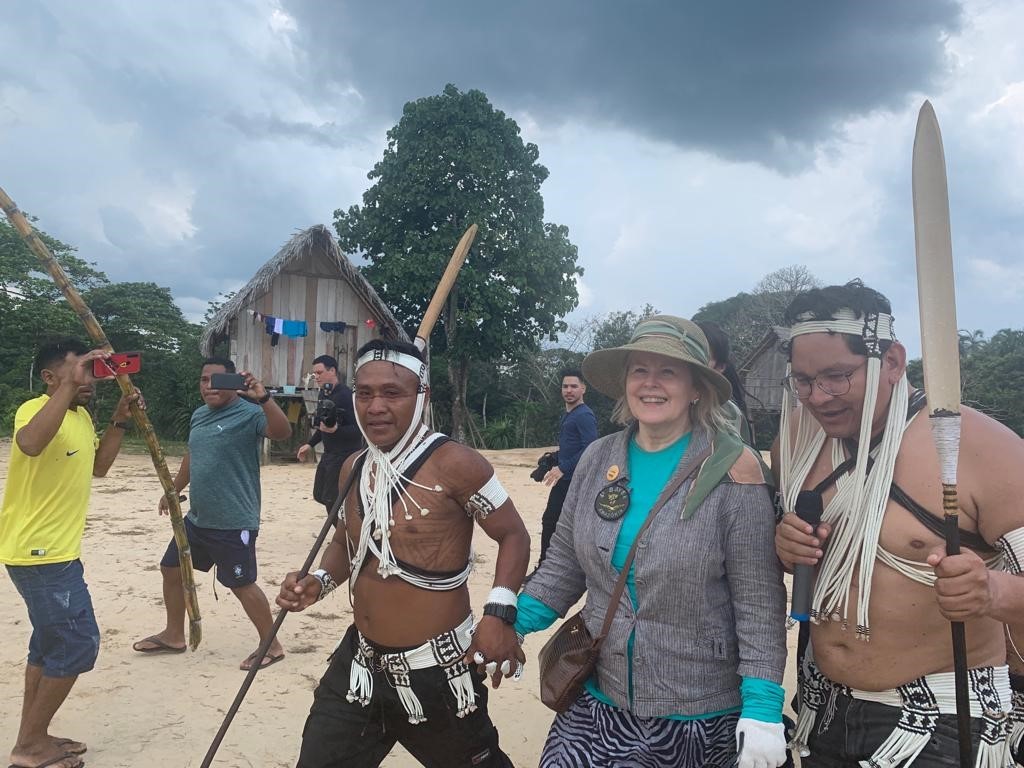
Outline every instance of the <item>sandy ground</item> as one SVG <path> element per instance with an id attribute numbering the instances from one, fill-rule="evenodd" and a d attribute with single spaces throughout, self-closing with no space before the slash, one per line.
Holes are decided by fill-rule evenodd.
<path id="1" fill-rule="evenodd" d="M 169 522 L 155 512 L 161 490 L 148 456 L 121 455 L 107 478 L 95 480 L 82 557 L 102 634 L 102 650 L 95 670 L 81 677 L 56 718 L 51 732 L 88 742 L 88 768 L 133 768 L 140 765 L 199 766 L 242 681 L 239 662 L 257 646 L 256 634 L 232 595 L 218 584 L 215 600 L 212 574 L 197 573 L 204 637 L 197 652 L 176 656 L 143 657 L 131 650 L 131 642 L 161 629 L 164 621 L 158 562 L 170 538 Z M 284 623 L 280 637 L 288 653 L 285 660 L 258 675 L 213 764 L 225 768 L 283 768 L 294 765 L 304 720 L 328 656 L 352 618 L 344 589 Z M 311 499 L 313 465 L 284 464 L 264 467 L 262 527 L 258 541 L 260 584 L 272 598 L 284 573 L 300 567 L 323 520 L 323 508 Z M 505 751 L 519 767 L 535 766 L 553 714 L 539 700 L 536 655 L 549 633 L 541 633 L 527 640 L 528 668 L 520 684 L 505 683 L 491 698 L 491 711 Z M 25 658 L 30 627 L 24 606 L 5 571 L 0 569 L 0 615 L 6 628 L 0 652 L 0 752 L 5 758 L 15 736 L 20 713 Z M 528 477 L 542 449 L 486 452 L 521 512 L 537 544 L 548 489 Z M 479 564 L 470 581 L 474 607 L 479 611 L 490 587 L 496 546 L 479 533 L 476 540 Z M 392 768 L 418 765 L 398 749 L 382 764 Z M 10 440 L 0 441 L 0 485 L 6 480 Z M 793 691 L 793 669 L 787 674 L 787 691 Z M 179 459 L 169 460 L 173 474 Z"/>

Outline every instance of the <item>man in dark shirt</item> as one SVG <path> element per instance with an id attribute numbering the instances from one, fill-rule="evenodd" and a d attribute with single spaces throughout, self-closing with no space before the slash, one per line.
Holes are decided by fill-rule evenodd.
<path id="1" fill-rule="evenodd" d="M 309 440 L 298 449 L 297 458 L 304 462 L 312 447 L 323 441 L 324 453 L 317 468 L 314 482 L 313 495 L 317 502 L 324 504 L 329 514 L 336 500 L 339 489 L 338 482 L 340 470 L 345 459 L 364 444 L 354 415 L 352 391 L 339 380 L 337 359 L 328 355 L 323 355 L 313 360 L 313 371 L 317 384 L 321 388 L 317 411 L 314 415 L 314 429 Z"/>
<path id="2" fill-rule="evenodd" d="M 598 437 L 596 416 L 584 402 L 586 386 L 579 369 L 563 370 L 561 392 L 566 410 L 559 423 L 559 438 L 558 465 L 549 470 L 544 478 L 544 484 L 552 487 L 542 520 L 541 561 L 544 557 L 559 518 L 575 468 L 587 446 Z"/>

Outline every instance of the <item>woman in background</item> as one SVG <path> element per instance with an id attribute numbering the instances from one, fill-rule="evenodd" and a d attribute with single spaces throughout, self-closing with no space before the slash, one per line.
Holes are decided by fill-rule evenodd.
<path id="1" fill-rule="evenodd" d="M 724 405 L 740 437 L 747 445 L 754 446 L 755 434 L 749 419 L 749 413 L 745 395 L 745 391 L 731 356 L 731 347 L 729 338 L 719 325 L 711 322 L 701 321 L 696 323 L 704 333 L 710 349 L 709 365 L 728 380 L 732 388 L 732 399 Z"/>

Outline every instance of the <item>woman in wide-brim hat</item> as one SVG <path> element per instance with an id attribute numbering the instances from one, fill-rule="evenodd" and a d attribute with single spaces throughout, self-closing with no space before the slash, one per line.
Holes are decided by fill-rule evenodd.
<path id="1" fill-rule="evenodd" d="M 587 593 L 583 618 L 593 637 L 600 632 L 615 584 L 631 547 L 659 496 L 676 473 L 689 476 L 659 509 L 640 541 L 626 585 L 594 672 L 573 707 L 554 718 L 540 763 L 543 767 L 649 765 L 683 768 L 734 765 L 737 741 L 742 736 L 741 766 L 782 766 L 786 761 L 781 682 L 785 665 L 785 597 L 780 566 L 774 552 L 774 515 L 760 460 L 738 439 L 722 406 L 732 394 L 728 380 L 708 365 L 708 344 L 701 330 L 689 320 L 660 314 L 640 321 L 626 346 L 592 352 L 583 362 L 584 375 L 594 388 L 617 400 L 616 417 L 627 429 L 591 443 L 578 465 L 547 556 L 521 593 L 516 628 L 523 635 L 549 626 Z"/>

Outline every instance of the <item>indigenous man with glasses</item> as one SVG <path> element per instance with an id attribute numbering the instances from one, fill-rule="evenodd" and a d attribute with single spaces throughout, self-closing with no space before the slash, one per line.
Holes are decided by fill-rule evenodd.
<path id="1" fill-rule="evenodd" d="M 499 747 L 497 733 L 488 715 L 483 671 L 491 672 L 496 687 L 502 676 L 520 675 L 524 658 L 515 633 L 516 597 L 529 561 L 529 536 L 519 515 L 488 462 L 479 453 L 427 428 L 422 421 L 428 398 L 426 368 L 419 350 L 409 343 L 375 340 L 358 350 L 354 387 L 355 415 L 368 447 L 345 460 L 340 476 L 343 483 L 353 472 L 357 480 L 344 500 L 336 531 L 322 558 L 320 569 L 298 581 L 296 573 L 287 574 L 276 602 L 283 608 L 297 612 L 326 596 L 347 579 L 355 619 L 334 653 L 317 690 L 303 733 L 298 768 L 362 768 L 379 765 L 398 741 L 425 766 L 439 768 L 501 768 L 512 765 Z M 467 582 L 475 561 L 471 546 L 475 523 L 498 544 L 494 581 L 479 623 L 474 627 Z"/>
<path id="2" fill-rule="evenodd" d="M 926 394 L 907 384 L 905 348 L 895 339 L 890 303 L 880 294 L 857 281 L 802 293 L 787 308 L 789 370 L 779 439 L 773 449 L 773 468 L 786 514 L 777 529 L 776 548 L 784 567 L 815 566 L 809 643 L 801 655 L 799 713 L 795 744 L 804 750 L 804 768 L 851 766 L 958 766 L 956 715 L 949 621 L 965 622 L 970 667 L 972 731 L 977 766 L 1011 766 L 1011 741 L 1020 741 L 1021 724 L 1013 724 L 1007 651 L 1015 623 L 1024 618 L 1024 505 L 1024 441 L 991 418 L 964 406 L 958 471 L 962 554 L 946 557 L 942 527 L 942 495 L 938 456 L 924 409 Z M 800 494 L 818 495 L 825 508 L 817 528 L 793 514 Z"/>

